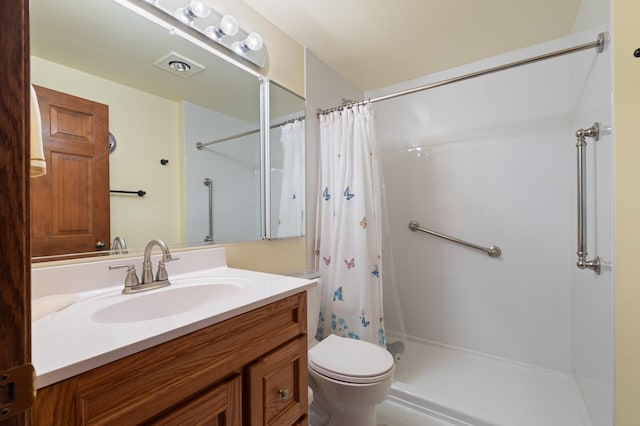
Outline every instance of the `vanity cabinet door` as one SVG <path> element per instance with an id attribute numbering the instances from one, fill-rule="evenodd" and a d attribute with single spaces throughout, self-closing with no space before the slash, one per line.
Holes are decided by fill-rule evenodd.
<path id="1" fill-rule="evenodd" d="M 242 421 L 242 384 L 240 376 L 236 375 L 230 379 L 203 392 L 187 402 L 144 424 L 150 425 L 163 426 L 176 425 L 174 426 L 187 425 L 226 426 L 240 425 Z"/>
<path id="2" fill-rule="evenodd" d="M 306 415 L 308 409 L 307 374 L 307 359 L 306 334 L 287 343 L 259 359 L 248 368 L 248 404 L 247 423 L 253 426 L 260 425 L 292 425 L 307 424 Z"/>

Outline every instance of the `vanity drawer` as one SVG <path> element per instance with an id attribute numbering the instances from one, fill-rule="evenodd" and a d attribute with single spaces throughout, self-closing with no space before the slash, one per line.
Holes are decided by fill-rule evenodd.
<path id="1" fill-rule="evenodd" d="M 266 355 L 249 367 L 247 388 L 250 392 L 248 405 L 249 411 L 247 415 L 250 425 L 286 425 L 305 424 L 303 417 L 308 411 L 307 363 L 306 336 L 301 336 Z"/>

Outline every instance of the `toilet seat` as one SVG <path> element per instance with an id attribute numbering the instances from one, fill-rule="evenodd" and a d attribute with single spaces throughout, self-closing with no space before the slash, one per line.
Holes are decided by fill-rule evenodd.
<path id="1" fill-rule="evenodd" d="M 308 353 L 309 368 L 329 378 L 344 382 L 359 384 L 374 383 L 388 379 L 393 374 L 394 364 L 392 355 L 383 348 L 374 344 L 354 339 L 346 338 L 334 335 L 330 335 L 310 349 Z"/>

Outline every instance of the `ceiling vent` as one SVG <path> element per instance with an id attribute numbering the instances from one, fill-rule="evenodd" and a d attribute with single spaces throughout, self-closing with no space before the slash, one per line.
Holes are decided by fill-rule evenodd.
<path id="1" fill-rule="evenodd" d="M 154 65 L 171 73 L 185 78 L 189 77 L 203 70 L 205 67 L 192 60 L 181 55 L 175 52 L 171 52 L 153 63 Z"/>

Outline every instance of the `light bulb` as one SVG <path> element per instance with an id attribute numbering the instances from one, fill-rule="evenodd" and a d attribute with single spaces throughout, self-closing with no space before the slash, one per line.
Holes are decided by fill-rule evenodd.
<path id="1" fill-rule="evenodd" d="M 261 36 L 257 33 L 255 32 L 251 32 L 247 37 L 244 43 L 245 45 L 246 43 L 247 48 L 254 51 L 257 51 L 261 49 L 263 45 L 263 40 Z"/>
<path id="2" fill-rule="evenodd" d="M 210 13 L 210 7 L 202 0 L 191 0 L 188 7 L 176 9 L 175 16 L 182 21 L 190 25 L 198 18 L 202 18 L 207 17 Z"/>
<path id="3" fill-rule="evenodd" d="M 219 40 L 226 36 L 232 36 L 238 33 L 239 28 L 238 21 L 233 16 L 229 15 L 225 15 L 221 20 L 219 25 L 215 26 L 210 26 L 206 27 L 204 31 L 207 36 L 215 40 Z"/>
<path id="4" fill-rule="evenodd" d="M 263 41 L 261 36 L 257 33 L 253 32 L 248 35 L 246 39 L 241 42 L 234 42 L 232 45 L 232 49 L 237 53 L 243 55 L 250 50 L 257 51 L 261 49 L 263 45 Z"/>
<path id="5" fill-rule="evenodd" d="M 239 27 L 238 22 L 234 16 L 230 15 L 224 15 L 219 25 L 220 29 L 225 35 L 232 36 L 238 33 Z"/>
<path id="6" fill-rule="evenodd" d="M 190 0 L 189 10 L 198 18 L 202 18 L 207 17 L 210 13 L 210 8 L 205 1 L 199 0 Z"/>

